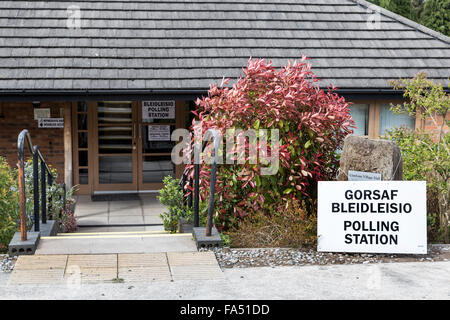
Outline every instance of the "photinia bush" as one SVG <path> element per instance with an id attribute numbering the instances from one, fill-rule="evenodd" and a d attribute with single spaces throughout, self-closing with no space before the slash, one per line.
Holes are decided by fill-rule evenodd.
<path id="1" fill-rule="evenodd" d="M 220 86 L 216 85 L 211 87 L 207 96 L 196 101 L 197 108 L 194 112 L 197 118 L 190 129 L 200 130 L 204 133 L 209 129 L 214 129 L 224 135 L 227 129 L 255 130 L 264 129 L 279 129 L 279 170 L 273 175 L 262 175 L 260 169 L 268 165 L 260 160 L 251 165 L 248 150 L 251 142 L 247 139 L 243 149 L 235 148 L 237 154 L 245 152 L 245 164 L 220 164 L 217 171 L 215 222 L 219 230 L 235 226 L 240 219 L 256 213 L 267 214 L 276 210 L 282 212 L 288 205 L 289 201 L 302 201 L 311 205 L 307 209 L 311 210 L 316 196 L 317 181 L 331 179 L 335 177 L 338 166 L 338 155 L 336 151 L 340 148 L 346 135 L 352 132 L 353 124 L 345 99 L 336 94 L 334 86 L 325 91 L 318 87 L 318 80 L 311 70 L 311 65 L 306 62 L 308 58 L 304 57 L 299 61 L 277 69 L 263 59 L 249 59 L 247 67 L 243 70 L 243 74 L 232 87 L 225 86 L 230 79 L 224 80 Z M 201 199 L 207 199 L 209 184 L 209 165 L 201 164 Z M 274 147 L 269 137 L 267 151 L 270 156 Z M 193 177 L 193 165 L 189 163 L 190 176 Z M 193 186 L 188 181 L 185 187 L 191 191 Z"/>

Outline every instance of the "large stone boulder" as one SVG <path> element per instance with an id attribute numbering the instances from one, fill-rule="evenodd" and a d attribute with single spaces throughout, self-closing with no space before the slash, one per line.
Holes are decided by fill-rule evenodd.
<path id="1" fill-rule="evenodd" d="M 343 150 L 341 156 L 339 172 L 337 180 L 344 181 L 348 180 L 347 175 L 349 170 L 368 172 L 381 173 L 381 180 L 402 180 L 402 165 L 401 152 L 398 146 L 391 141 L 378 139 L 376 140 L 354 135 L 350 135 L 345 138 Z"/>

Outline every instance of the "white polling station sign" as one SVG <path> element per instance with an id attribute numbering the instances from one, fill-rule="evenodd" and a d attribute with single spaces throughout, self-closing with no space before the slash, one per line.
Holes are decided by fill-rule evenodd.
<path id="1" fill-rule="evenodd" d="M 427 254 L 426 213 L 426 181 L 326 181 L 318 183 L 318 251 L 325 252 L 393 253 L 418 254 Z"/>
<path id="2" fill-rule="evenodd" d="M 175 119 L 175 101 L 168 100 L 170 101 L 142 101 L 142 120 L 145 122 L 153 121 L 153 119 Z"/>

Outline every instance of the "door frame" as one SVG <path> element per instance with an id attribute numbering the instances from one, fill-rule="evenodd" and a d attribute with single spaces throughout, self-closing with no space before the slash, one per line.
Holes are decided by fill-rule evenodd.
<path id="1" fill-rule="evenodd" d="M 133 183 L 128 185 L 124 184 L 104 184 L 102 185 L 98 183 L 98 160 L 99 156 L 98 149 L 98 115 L 97 108 L 100 101 L 86 101 L 87 108 L 88 130 L 88 184 L 80 185 L 79 180 L 78 137 L 78 102 L 72 102 L 72 154 L 73 176 L 74 185 L 78 186 L 76 193 L 82 195 L 90 195 L 97 191 L 101 192 L 110 191 L 133 191 L 140 192 L 160 190 L 163 186 L 163 183 L 142 183 L 140 177 L 142 177 L 142 137 L 136 136 L 140 133 L 142 135 L 141 121 L 142 113 L 142 100 L 132 101 L 133 108 L 133 124 L 137 128 L 133 128 L 133 136 L 136 135 L 135 142 L 136 150 L 133 154 Z M 175 124 L 176 128 L 186 128 L 187 101 L 171 99 L 175 101 L 176 109 Z M 185 164 L 175 165 L 175 178 L 181 179 Z"/>

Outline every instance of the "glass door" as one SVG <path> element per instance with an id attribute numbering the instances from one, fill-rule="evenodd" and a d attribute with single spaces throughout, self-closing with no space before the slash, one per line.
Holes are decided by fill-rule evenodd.
<path id="1" fill-rule="evenodd" d="M 97 151 L 96 167 L 97 167 L 95 190 L 100 191 L 129 190 L 137 190 L 137 146 L 136 103 L 130 102 L 105 101 L 103 102 L 98 102 L 96 117 L 97 129 L 96 133 Z"/>
<path id="2" fill-rule="evenodd" d="M 147 101 L 141 102 L 138 108 L 138 130 L 139 134 L 138 141 L 138 147 L 139 151 L 138 158 L 139 169 L 138 178 L 138 184 L 139 190 L 159 190 L 163 186 L 162 182 L 164 177 L 170 175 L 175 177 L 176 167 L 171 159 L 172 148 L 175 146 L 175 142 L 171 141 L 171 134 L 177 128 L 176 117 L 176 105 L 175 101 Z M 160 112 L 163 108 L 164 112 Z"/>

